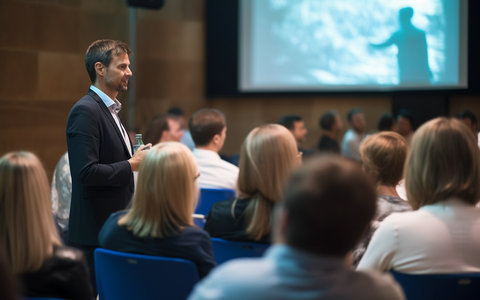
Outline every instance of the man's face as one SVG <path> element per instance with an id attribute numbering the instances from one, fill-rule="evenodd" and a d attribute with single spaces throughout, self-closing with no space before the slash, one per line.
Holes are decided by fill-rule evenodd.
<path id="1" fill-rule="evenodd" d="M 338 135 L 341 131 L 343 128 L 343 123 L 340 117 L 337 115 L 335 118 L 335 122 L 332 127 L 332 130 Z"/>
<path id="2" fill-rule="evenodd" d="M 119 92 L 123 91 L 127 91 L 129 78 L 133 75 L 130 69 L 129 70 L 130 63 L 128 54 L 122 52 L 117 55 L 113 55 L 110 64 L 106 69 L 105 78 L 105 85 L 109 90 Z"/>
<path id="3" fill-rule="evenodd" d="M 413 130 L 411 125 L 409 119 L 408 119 L 404 117 L 399 117 L 397 120 L 397 129 L 398 133 L 404 136 L 406 136 L 412 132 L 412 130 Z"/>
<path id="4" fill-rule="evenodd" d="M 184 130 L 181 126 L 181 122 L 180 124 L 179 120 L 173 119 L 169 119 L 167 120 L 168 122 L 169 130 L 167 136 L 168 141 L 175 141 L 180 142 L 184 132 Z"/>
<path id="5" fill-rule="evenodd" d="M 305 141 L 307 133 L 307 130 L 305 126 L 304 121 L 295 121 L 293 124 L 293 129 L 290 130 L 298 143 Z"/>
<path id="6" fill-rule="evenodd" d="M 352 116 L 351 125 L 354 130 L 359 133 L 361 133 L 365 132 L 366 124 L 365 118 L 363 114 L 364 113 L 357 113 Z"/>

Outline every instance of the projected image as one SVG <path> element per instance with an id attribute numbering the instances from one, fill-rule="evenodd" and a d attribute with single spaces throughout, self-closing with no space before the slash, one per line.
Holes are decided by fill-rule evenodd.
<path id="1" fill-rule="evenodd" d="M 444 0 L 370 0 L 366 1 L 356 0 L 266 0 L 264 1 L 242 1 L 241 62 L 241 86 L 243 90 L 328 88 L 381 89 L 408 87 L 456 87 L 466 83 L 466 68 L 461 63 L 459 49 L 467 49 L 460 46 L 460 1 Z"/>

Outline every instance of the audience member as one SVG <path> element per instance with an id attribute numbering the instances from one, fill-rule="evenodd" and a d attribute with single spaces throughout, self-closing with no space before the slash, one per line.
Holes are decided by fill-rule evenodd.
<path id="1" fill-rule="evenodd" d="M 137 151 L 132 155 L 132 144 L 118 114 L 121 108 L 121 104 L 116 98 L 119 92 L 128 90 L 128 81 L 132 75 L 129 58 L 130 50 L 124 42 L 110 40 L 96 40 L 88 47 L 85 57 L 85 64 L 91 83 L 88 93 L 75 103 L 68 116 L 66 131 L 70 169 L 72 178 L 72 194 L 68 235 L 68 243 L 84 252 L 89 266 L 92 284 L 95 288 L 95 278 L 93 254 L 95 249 L 98 245 L 98 232 L 105 221 L 111 213 L 125 208 L 130 201 L 134 190 L 134 177 L 133 172 L 137 171 L 146 151 Z M 150 145 L 145 145 L 138 148 L 141 150 Z"/>
<path id="2" fill-rule="evenodd" d="M 403 136 L 406 140 L 409 145 L 410 143 L 414 133 L 414 122 L 412 114 L 407 110 L 400 110 L 400 111 L 397 116 L 397 132 Z"/>
<path id="3" fill-rule="evenodd" d="M 183 130 L 180 119 L 176 116 L 167 114 L 162 114 L 153 118 L 146 132 L 144 139 L 144 143 L 150 143 L 153 145 L 159 143 L 171 141 L 175 141 L 180 142 L 182 138 L 184 130 Z"/>
<path id="4" fill-rule="evenodd" d="M 393 114 L 387 113 L 383 113 L 385 114 L 382 114 L 378 122 L 377 128 L 379 132 L 384 131 L 397 131 L 396 121 L 392 115 Z"/>
<path id="5" fill-rule="evenodd" d="M 218 153 L 223 147 L 226 137 L 227 128 L 224 114 L 220 111 L 216 109 L 201 109 L 193 114 L 189 122 L 189 129 L 196 146 L 193 153 L 200 172 L 200 176 L 198 180 L 198 184 L 200 188 L 211 188 L 236 189 L 238 174 L 238 167 L 224 160 L 222 160 Z"/>
<path id="6" fill-rule="evenodd" d="M 462 110 L 458 115 L 458 119 L 462 120 L 467 126 L 467 127 L 471 129 L 474 134 L 477 135 L 478 131 L 478 123 L 477 118 L 473 112 L 469 110 Z"/>
<path id="7" fill-rule="evenodd" d="M 51 195 L 52 209 L 57 223 L 60 228 L 63 239 L 67 238 L 68 227 L 68 223 L 70 211 L 72 188 L 72 181 L 70 172 L 70 168 L 68 156 L 68 152 L 65 152 L 58 161 L 54 171 L 51 186 Z"/>
<path id="8" fill-rule="evenodd" d="M 271 221 L 271 214 L 274 204 L 281 199 L 283 185 L 292 170 L 301 163 L 301 157 L 298 152 L 296 143 L 292 134 L 284 127 L 275 123 L 254 128 L 248 135 L 242 146 L 240 156 L 240 171 L 238 181 L 238 198 L 215 203 L 212 207 L 206 221 L 205 228 L 211 236 L 234 240 L 255 241 L 266 243 L 270 242 Z"/>
<path id="9" fill-rule="evenodd" d="M 343 138 L 341 146 L 341 153 L 346 157 L 360 162 L 361 158 L 359 151 L 360 144 L 365 136 L 366 127 L 366 123 L 364 115 L 362 111 L 357 108 L 353 108 L 347 115 L 347 119 L 349 124 L 351 128 L 347 130 Z"/>
<path id="10" fill-rule="evenodd" d="M 385 131 L 366 137 L 360 147 L 360 152 L 362 159 L 364 169 L 372 178 L 376 184 L 377 200 L 377 211 L 367 234 L 353 252 L 354 264 L 356 266 L 363 255 L 373 234 L 383 220 L 389 215 L 394 212 L 411 211 L 410 205 L 397 194 L 396 187 L 402 178 L 404 165 L 408 150 L 408 146 L 404 138 L 395 132 L 389 131 Z"/>
<path id="11" fill-rule="evenodd" d="M 181 127 L 184 131 L 181 139 L 180 142 L 187 146 L 192 152 L 195 147 L 195 144 L 193 140 L 190 132 L 188 128 L 187 127 L 187 122 L 185 116 L 185 114 L 181 108 L 175 107 L 171 107 L 166 113 L 177 117 L 180 122 Z"/>
<path id="12" fill-rule="evenodd" d="M 294 137 L 297 143 L 298 151 L 303 153 L 306 157 L 307 156 L 314 153 L 312 152 L 314 151 L 305 149 L 300 146 L 306 140 L 306 136 L 308 132 L 304 122 L 301 116 L 297 115 L 285 115 L 279 120 L 278 124 L 282 125 L 290 131 Z"/>
<path id="13" fill-rule="evenodd" d="M 286 300 L 303 299 L 404 299 L 401 289 L 390 276 L 372 271 L 366 272 L 357 272 L 347 266 L 348 254 L 364 233 L 375 212 L 375 191 L 371 182 L 356 164 L 338 156 L 326 155 L 305 165 L 292 176 L 285 190 L 283 200 L 276 210 L 274 228 L 274 245 L 270 247 L 262 258 L 239 259 L 228 262 L 218 267 L 204 280 L 197 285 L 190 296 L 189 300 L 214 299 L 251 299 L 255 300 L 266 299 Z"/>
<path id="14" fill-rule="evenodd" d="M 343 128 L 343 124 L 340 117 L 337 112 L 333 111 L 329 111 L 323 115 L 320 119 L 319 124 L 320 128 L 323 130 L 323 134 L 320 139 L 318 145 L 318 150 L 322 152 L 331 152 L 335 153 L 340 154 L 340 147 L 337 141 L 340 133 Z"/>
<path id="15" fill-rule="evenodd" d="M 474 207 L 480 198 L 480 153 L 474 136 L 461 120 L 440 117 L 430 121 L 419 128 L 413 138 L 410 151 L 405 166 L 405 179 L 408 201 L 416 211 L 390 215 L 379 225 L 358 267 L 360 269 L 394 270 L 406 273 L 447 273 L 480 272 L 480 210 Z"/>
<path id="16" fill-rule="evenodd" d="M 140 167 L 137 185 L 130 210 L 113 213 L 108 219 L 101 230 L 99 236 L 100 246 L 112 250 L 153 255 L 184 258 L 193 261 L 197 266 L 200 278 L 205 276 L 215 265 L 209 234 L 194 225 L 192 217 L 198 198 L 198 188 L 196 182 L 198 172 L 192 153 L 185 145 L 175 142 L 168 142 L 159 144 L 151 148 Z"/>
<path id="17" fill-rule="evenodd" d="M 89 280 L 88 271 L 83 255 L 81 251 L 63 246 L 57 231 L 51 211 L 50 188 L 45 170 L 37 157 L 33 153 L 20 151 L 7 153 L 0 160 L 0 253 L 5 253 L 10 270 L 18 277 L 23 296 L 34 297 L 52 297 L 74 299 L 92 299 L 93 295 Z"/>

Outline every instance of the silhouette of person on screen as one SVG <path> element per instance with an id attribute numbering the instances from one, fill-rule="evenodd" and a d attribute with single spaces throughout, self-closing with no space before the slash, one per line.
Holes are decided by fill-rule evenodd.
<path id="1" fill-rule="evenodd" d="M 392 34 L 386 41 L 378 44 L 370 43 L 371 47 L 378 49 L 386 48 L 392 45 L 396 45 L 398 49 L 397 60 L 398 60 L 399 80 L 399 84 L 412 84 L 417 85 L 430 83 L 432 76 L 429 66 L 428 59 L 426 36 L 425 32 L 413 25 L 411 21 L 414 11 L 411 7 L 404 7 L 399 10 L 399 19 L 400 29 Z"/>

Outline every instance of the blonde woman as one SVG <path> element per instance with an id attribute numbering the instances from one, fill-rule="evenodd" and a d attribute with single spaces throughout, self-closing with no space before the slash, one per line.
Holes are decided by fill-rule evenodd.
<path id="1" fill-rule="evenodd" d="M 419 128 L 413 137 L 409 154 L 405 166 L 405 180 L 408 201 L 415 211 L 391 215 L 384 220 L 376 231 L 358 267 L 360 269 L 396 270 L 400 272 L 417 274 L 428 273 L 449 273 L 480 272 L 480 210 L 474 206 L 480 200 L 480 154 L 474 134 L 460 120 L 441 117 L 430 121 Z"/>
<path id="2" fill-rule="evenodd" d="M 73 299 L 92 299 L 92 291 L 89 281 L 88 271 L 82 253 L 78 250 L 63 246 L 58 234 L 51 211 L 50 188 L 44 168 L 38 158 L 30 152 L 11 152 L 0 158 L 0 253 L 5 253 L 8 265 L 14 274 L 18 275 L 23 296 L 38 297 L 53 297 Z"/>
<path id="3" fill-rule="evenodd" d="M 272 210 L 276 202 L 280 200 L 285 181 L 295 167 L 300 165 L 301 160 L 294 137 L 283 125 L 269 124 L 252 129 L 242 146 L 240 156 L 238 186 L 239 198 L 217 202 L 212 207 L 206 221 L 205 228 L 211 236 L 234 240 L 258 241 L 259 242 L 270 243 L 271 217 Z"/>
<path id="4" fill-rule="evenodd" d="M 396 186 L 403 177 L 403 170 L 408 151 L 408 145 L 406 140 L 400 134 L 390 131 L 384 131 L 370 136 L 363 140 L 360 146 L 360 153 L 362 160 L 364 171 L 372 178 L 376 185 L 377 199 L 377 210 L 369 230 L 367 234 L 353 252 L 353 264 L 356 266 L 363 255 L 373 234 L 383 220 L 389 215 L 395 212 L 411 211 L 411 208 L 407 201 L 401 198 L 396 191 Z"/>
<path id="5" fill-rule="evenodd" d="M 205 276 L 215 265 L 210 237 L 206 232 L 194 225 L 192 216 L 198 196 L 198 189 L 196 181 L 198 171 L 191 151 L 181 143 L 175 142 L 167 142 L 158 144 L 150 149 L 140 167 L 138 175 L 138 179 L 131 209 L 127 211 L 122 211 L 112 214 L 104 225 L 99 234 L 100 247 L 112 250 L 161 256 L 184 258 L 196 263 L 200 277 Z"/>

